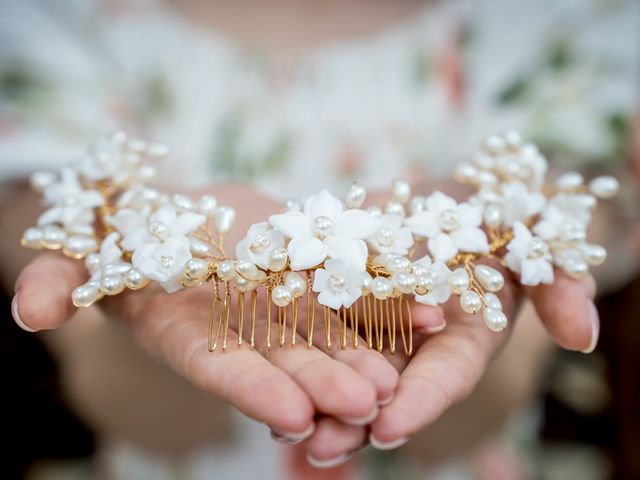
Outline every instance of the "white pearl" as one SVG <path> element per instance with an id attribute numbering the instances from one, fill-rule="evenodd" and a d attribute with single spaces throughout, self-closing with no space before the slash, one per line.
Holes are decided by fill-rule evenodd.
<path id="1" fill-rule="evenodd" d="M 101 261 L 100 256 L 99 254 L 93 253 L 94 254 L 89 254 L 85 259 L 85 265 L 89 272 L 93 273 L 99 269 L 101 265 Z"/>
<path id="2" fill-rule="evenodd" d="M 384 208 L 384 213 L 388 215 L 394 215 L 404 217 L 405 215 L 405 211 L 403 205 L 399 202 L 394 200 L 390 200 L 385 203 Z"/>
<path id="3" fill-rule="evenodd" d="M 247 279 L 252 280 L 258 280 L 261 276 L 257 267 L 254 263 L 249 261 L 245 259 L 238 259 L 235 264 L 235 268 L 238 274 Z"/>
<path id="4" fill-rule="evenodd" d="M 420 212 L 423 211 L 425 203 L 425 198 L 422 196 L 416 196 L 411 199 L 409 208 L 412 215 Z"/>
<path id="5" fill-rule="evenodd" d="M 506 143 L 506 145 L 511 151 L 517 150 L 521 147 L 522 143 L 522 138 L 521 134 L 517 131 L 513 130 L 509 130 L 502 135 Z"/>
<path id="6" fill-rule="evenodd" d="M 47 187 L 53 184 L 56 180 L 56 176 L 51 172 L 38 171 L 34 173 L 31 177 L 30 182 L 33 189 L 38 192 L 43 191 Z"/>
<path id="7" fill-rule="evenodd" d="M 599 176 L 592 180 L 589 185 L 591 192 L 595 195 L 600 198 L 605 199 L 611 198 L 617 194 L 619 190 L 619 184 L 618 180 L 611 176 Z"/>
<path id="8" fill-rule="evenodd" d="M 139 269 L 135 268 L 131 268 L 124 274 L 124 279 L 126 287 L 132 290 L 139 290 L 145 287 L 150 283 L 150 279 L 145 277 Z"/>
<path id="9" fill-rule="evenodd" d="M 458 268 L 452 272 L 449 276 L 448 281 L 448 285 L 452 292 L 459 295 L 468 289 L 470 280 L 468 274 L 464 268 Z"/>
<path id="10" fill-rule="evenodd" d="M 440 227 L 443 231 L 449 232 L 460 228 L 460 217 L 457 211 L 453 209 L 445 209 L 438 215 L 437 220 Z"/>
<path id="11" fill-rule="evenodd" d="M 128 136 L 126 132 L 122 130 L 115 130 L 108 135 L 108 140 L 116 144 L 121 146 L 125 144 L 128 140 Z"/>
<path id="12" fill-rule="evenodd" d="M 414 292 L 418 295 L 426 295 L 432 291 L 435 285 L 433 276 L 425 274 L 418 275 L 416 274 L 415 288 Z"/>
<path id="13" fill-rule="evenodd" d="M 465 312 L 470 314 L 474 314 L 480 311 L 482 307 L 482 301 L 479 295 L 475 291 L 468 290 L 461 295 L 460 299 L 460 303 L 461 307 Z"/>
<path id="14" fill-rule="evenodd" d="M 194 209 L 194 205 L 192 200 L 188 196 L 180 194 L 175 194 L 172 199 L 172 203 L 178 208 L 183 210 L 190 211 Z"/>
<path id="15" fill-rule="evenodd" d="M 168 229 L 167 225 L 163 222 L 159 221 L 153 221 L 148 225 L 148 230 L 150 234 L 156 237 L 160 240 L 165 240 L 168 235 Z"/>
<path id="16" fill-rule="evenodd" d="M 212 246 L 206 242 L 195 237 L 189 236 L 190 248 L 191 253 L 196 257 L 210 257 L 214 256 L 214 252 Z"/>
<path id="17" fill-rule="evenodd" d="M 300 274 L 293 272 L 289 272 L 285 277 L 285 284 L 292 292 L 295 298 L 299 298 L 305 294 L 307 290 L 307 284 Z"/>
<path id="18" fill-rule="evenodd" d="M 271 245 L 271 241 L 268 235 L 258 234 L 253 241 L 249 247 L 253 253 L 263 252 L 265 250 Z"/>
<path id="19" fill-rule="evenodd" d="M 607 256 L 607 253 L 604 247 L 596 244 L 585 244 L 581 246 L 581 251 L 582 255 L 586 262 L 590 265 L 597 266 L 602 264 L 605 260 Z"/>
<path id="20" fill-rule="evenodd" d="M 483 318 L 485 323 L 490 330 L 495 332 L 499 332 L 505 329 L 508 323 L 506 315 L 500 310 L 491 308 L 484 308 L 483 311 Z"/>
<path id="21" fill-rule="evenodd" d="M 379 207 L 373 206 L 366 209 L 366 210 L 373 218 L 379 217 L 382 215 L 382 211 Z"/>
<path id="22" fill-rule="evenodd" d="M 217 200 L 214 196 L 210 195 L 204 195 L 199 199 L 197 210 L 202 214 L 210 218 L 214 215 L 215 210 L 218 204 Z"/>
<path id="23" fill-rule="evenodd" d="M 368 293 L 370 293 L 371 289 L 372 278 L 370 274 L 366 271 L 362 273 L 363 284 L 362 285 L 363 292 Z"/>
<path id="24" fill-rule="evenodd" d="M 484 265 L 477 265 L 474 270 L 474 274 L 479 283 L 487 290 L 491 292 L 499 291 L 504 285 L 504 277 L 499 271 L 491 267 Z"/>
<path id="25" fill-rule="evenodd" d="M 559 189 L 564 190 L 571 190 L 575 189 L 579 187 L 583 184 L 584 180 L 583 176 L 577 172 L 567 172 L 559 177 L 556 181 L 556 185 Z"/>
<path id="26" fill-rule="evenodd" d="M 268 269 L 274 272 L 278 272 L 282 271 L 285 267 L 287 263 L 288 259 L 288 254 L 285 248 L 277 248 L 271 251 L 268 258 Z"/>
<path id="27" fill-rule="evenodd" d="M 425 275 L 429 269 L 425 266 L 420 264 L 412 264 L 410 267 L 410 272 L 416 275 L 416 276 Z"/>
<path id="28" fill-rule="evenodd" d="M 143 165 L 137 170 L 136 174 L 136 178 L 142 181 L 142 182 L 146 182 L 156 177 L 158 173 L 158 171 L 156 168 L 149 165 Z"/>
<path id="29" fill-rule="evenodd" d="M 214 214 L 214 221 L 217 229 L 219 233 L 223 235 L 229 232 L 232 226 L 235 219 L 235 211 L 232 207 L 226 206 L 220 206 L 215 209 Z"/>
<path id="30" fill-rule="evenodd" d="M 405 294 L 414 293 L 415 288 L 416 284 L 416 276 L 410 273 L 395 273 L 392 278 L 393 283 L 397 290 Z"/>
<path id="31" fill-rule="evenodd" d="M 411 263 L 406 257 L 396 256 L 388 260 L 386 266 L 390 271 L 395 272 L 405 272 L 409 270 Z"/>
<path id="32" fill-rule="evenodd" d="M 583 242 L 586 238 L 586 232 L 584 227 L 578 225 L 572 224 L 567 224 L 562 228 L 561 233 L 561 239 L 566 242 L 573 243 L 578 243 Z"/>
<path id="33" fill-rule="evenodd" d="M 409 200 L 411 193 L 411 188 L 408 182 L 400 179 L 397 179 L 392 182 L 392 195 L 395 200 L 401 203 L 405 203 Z"/>
<path id="34" fill-rule="evenodd" d="M 60 227 L 53 225 L 48 225 L 42 228 L 42 244 L 45 248 L 52 249 L 56 249 L 62 247 L 64 241 L 66 237 L 66 233 Z"/>
<path id="35" fill-rule="evenodd" d="M 497 183 L 497 179 L 496 175 L 490 172 L 486 171 L 480 171 L 476 177 L 476 180 L 480 185 L 485 186 L 492 186 L 496 184 Z"/>
<path id="36" fill-rule="evenodd" d="M 395 239 L 392 231 L 387 228 L 382 227 L 376 232 L 375 237 L 379 244 L 384 247 L 388 247 L 393 245 Z"/>
<path id="37" fill-rule="evenodd" d="M 238 291 L 246 293 L 254 290 L 258 285 L 258 281 L 250 280 L 240 276 L 235 278 L 235 286 Z"/>
<path id="38" fill-rule="evenodd" d="M 382 277 L 376 277 L 372 279 L 371 286 L 371 291 L 376 299 L 383 300 L 391 296 L 393 292 L 393 288 L 390 282 L 386 278 Z"/>
<path id="39" fill-rule="evenodd" d="M 364 187 L 357 183 L 353 183 L 349 188 L 345 196 L 345 204 L 347 208 L 351 209 L 355 209 L 359 208 L 363 204 L 366 197 L 366 191 Z"/>
<path id="40" fill-rule="evenodd" d="M 208 275 L 209 271 L 209 263 L 205 260 L 198 258 L 191 258 L 185 263 L 184 270 L 185 274 L 189 279 L 196 280 L 203 280 Z"/>
<path id="41" fill-rule="evenodd" d="M 575 279 L 581 279 L 587 276 L 588 272 L 588 266 L 585 261 L 578 257 L 571 256 L 567 258 L 563 261 L 562 266 L 566 273 L 571 277 Z"/>
<path id="42" fill-rule="evenodd" d="M 490 204 L 485 207 L 483 214 L 484 222 L 488 227 L 493 228 L 499 227 L 503 220 L 503 215 L 501 207 L 494 204 Z"/>
<path id="43" fill-rule="evenodd" d="M 329 279 L 329 285 L 331 289 L 335 292 L 342 292 L 346 289 L 347 283 L 345 278 L 341 275 L 332 275 Z"/>
<path id="44" fill-rule="evenodd" d="M 314 219 L 313 224 L 314 230 L 321 238 L 327 235 L 333 226 L 333 221 L 329 217 L 325 216 L 319 216 Z"/>
<path id="45" fill-rule="evenodd" d="M 22 246 L 33 249 L 38 249 L 42 247 L 42 241 L 43 233 L 41 229 L 37 227 L 31 227 L 26 230 L 23 234 L 21 241 Z"/>
<path id="46" fill-rule="evenodd" d="M 502 304 L 498 296 L 493 293 L 489 292 L 488 292 L 483 295 L 484 303 L 486 304 L 487 308 L 497 309 L 498 310 L 502 310 Z"/>
<path id="47" fill-rule="evenodd" d="M 460 181 L 464 182 L 474 180 L 478 173 L 478 169 L 474 166 L 466 162 L 464 162 L 459 164 L 456 168 L 454 172 L 454 178 Z"/>
<path id="48" fill-rule="evenodd" d="M 384 266 L 388 266 L 389 262 L 398 257 L 398 255 L 393 253 L 385 253 L 377 255 L 373 258 L 372 263 L 375 265 Z"/>
<path id="49" fill-rule="evenodd" d="M 147 147 L 147 142 L 141 139 L 133 139 L 129 140 L 128 145 L 127 145 L 129 149 L 135 152 L 143 153 L 146 151 Z"/>
<path id="50" fill-rule="evenodd" d="M 216 269 L 216 273 L 219 279 L 223 281 L 229 281 L 235 278 L 237 275 L 235 267 L 233 260 L 225 260 L 217 265 Z"/>
<path id="51" fill-rule="evenodd" d="M 282 285 L 278 285 L 272 290 L 271 297 L 274 304 L 279 307 L 285 307 L 289 305 L 292 301 L 293 297 L 293 293 L 289 287 Z"/>
<path id="52" fill-rule="evenodd" d="M 483 144 L 483 146 L 486 152 L 492 155 L 497 155 L 503 152 L 507 145 L 505 139 L 499 136 L 495 135 L 486 138 Z"/>
<path id="53" fill-rule="evenodd" d="M 75 258 L 82 258 L 88 254 L 94 252 L 99 248 L 95 238 L 82 235 L 75 235 L 66 238 L 64 244 L 64 253 Z"/>
<path id="54" fill-rule="evenodd" d="M 116 295 L 122 292 L 125 288 L 125 282 L 122 275 L 108 275 L 102 278 L 100 287 L 103 292 L 107 295 Z"/>
<path id="55" fill-rule="evenodd" d="M 90 282 L 74 289 L 72 293 L 72 301 L 74 305 L 79 308 L 88 307 L 97 301 L 102 297 L 102 294 L 97 283 L 98 282 Z"/>

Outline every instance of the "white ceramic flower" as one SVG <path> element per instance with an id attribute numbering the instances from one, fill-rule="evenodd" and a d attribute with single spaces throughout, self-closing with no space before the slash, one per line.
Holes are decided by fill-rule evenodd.
<path id="1" fill-rule="evenodd" d="M 363 239 L 370 237 L 380 226 L 380 222 L 364 211 L 355 209 L 344 210 L 342 202 L 325 190 L 308 198 L 305 203 L 303 212 L 292 211 L 271 216 L 268 223 L 291 239 L 288 244 L 287 248 L 293 270 L 301 270 L 319 265 L 328 257 L 353 263 L 361 270 L 365 270 L 368 253 L 366 244 Z"/>
<path id="2" fill-rule="evenodd" d="M 586 229 L 591 219 L 591 210 L 595 204 L 595 199 L 592 195 L 584 194 L 571 194 L 559 193 L 550 199 L 546 207 L 541 213 L 541 219 L 536 224 L 533 229 L 534 233 L 547 241 L 559 239 L 567 232 L 571 230 L 580 230 L 586 233 Z"/>
<path id="3" fill-rule="evenodd" d="M 156 281 L 169 293 L 174 292 L 183 288 L 182 282 L 184 274 L 184 267 L 186 262 L 192 258 L 189 240 L 183 236 L 171 236 L 161 243 L 151 243 L 142 246 L 135 251 L 132 258 L 133 265 L 146 277 Z"/>
<path id="4" fill-rule="evenodd" d="M 383 215 L 377 218 L 383 223 L 372 236 L 367 239 L 369 245 L 379 253 L 394 253 L 399 255 L 403 255 L 407 254 L 409 249 L 414 243 L 413 237 L 409 228 L 403 227 L 403 218 L 397 215 Z"/>
<path id="5" fill-rule="evenodd" d="M 334 310 L 343 307 L 349 308 L 362 294 L 362 287 L 364 283 L 364 278 L 361 271 L 354 264 L 346 262 L 340 259 L 332 259 L 325 261 L 323 269 L 317 269 L 314 274 L 313 291 L 319 294 L 317 299 L 319 304 L 328 306 Z"/>
<path id="6" fill-rule="evenodd" d="M 123 274 L 131 268 L 131 264 L 123 260 L 122 255 L 122 251 L 116 242 L 121 238 L 117 232 L 113 232 L 106 237 L 102 243 L 99 252 L 91 254 L 85 259 L 85 263 L 91 275 L 91 280 L 100 280 L 103 276 L 115 274 Z"/>
<path id="7" fill-rule="evenodd" d="M 426 268 L 429 276 L 433 277 L 434 287 L 432 291 L 425 295 L 415 295 L 415 300 L 420 303 L 435 306 L 447 302 L 451 295 L 451 291 L 448 285 L 448 281 L 451 271 L 443 261 L 433 261 L 428 255 L 413 263 Z"/>
<path id="8" fill-rule="evenodd" d="M 546 201 L 545 197 L 541 193 L 536 191 L 532 192 L 522 183 L 518 182 L 511 182 L 500 185 L 500 205 L 503 217 L 504 224 L 511 226 L 518 221 L 522 221 L 539 213 L 544 208 Z"/>
<path id="9" fill-rule="evenodd" d="M 190 212 L 180 213 L 172 206 L 163 206 L 149 216 L 148 221 L 126 233 L 121 243 L 122 247 L 128 251 L 134 251 L 143 246 L 148 244 L 161 242 L 170 237 L 181 236 L 185 236 L 193 232 L 206 221 L 206 216 Z M 136 220 L 132 218 L 128 218 L 132 223 Z"/>
<path id="10" fill-rule="evenodd" d="M 542 238 L 533 235 L 529 229 L 521 222 L 514 223 L 514 237 L 507 246 L 507 253 L 504 258 L 509 268 L 520 275 L 520 283 L 524 285 L 534 286 L 542 283 L 549 284 L 553 283 L 554 277 L 553 268 L 551 262 L 552 258 L 548 246 Z"/>
<path id="11" fill-rule="evenodd" d="M 113 227 L 125 238 L 140 229 L 147 229 L 147 223 L 151 209 L 148 207 L 144 207 L 140 209 L 128 208 L 119 208 L 115 214 L 105 216 L 105 223 Z"/>
<path id="12" fill-rule="evenodd" d="M 269 253 L 276 248 L 280 248 L 284 246 L 284 238 L 283 234 L 276 230 L 270 229 L 267 222 L 263 222 L 252 225 L 249 229 L 245 238 L 236 245 L 236 255 L 237 259 L 246 259 L 263 269 L 268 269 Z"/>
<path id="13" fill-rule="evenodd" d="M 425 200 L 425 210 L 415 214 L 405 220 L 405 225 L 409 227 L 414 234 L 420 235 L 428 238 L 428 247 L 433 257 L 438 260 L 446 261 L 452 258 L 460 251 L 486 253 L 489 249 L 486 235 L 479 227 L 482 221 L 482 209 L 477 206 L 464 203 L 458 204 L 455 200 L 441 192 L 436 191 Z"/>
<path id="14" fill-rule="evenodd" d="M 57 223 L 61 224 L 69 231 L 88 234 L 92 232 L 91 224 L 95 217 L 93 209 L 104 204 L 104 197 L 97 191 L 83 189 L 76 171 L 70 168 L 62 168 L 60 181 L 47 186 L 43 191 L 45 202 L 52 207 L 46 211 L 38 218 L 38 225 L 42 226 Z"/>

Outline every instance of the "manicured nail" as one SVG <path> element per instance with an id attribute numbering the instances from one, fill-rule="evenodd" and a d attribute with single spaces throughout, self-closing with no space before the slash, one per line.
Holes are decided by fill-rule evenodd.
<path id="1" fill-rule="evenodd" d="M 19 291 L 14 296 L 12 300 L 11 307 L 11 312 L 14 320 L 19 327 L 28 332 L 34 332 L 37 331 L 25 325 L 22 321 L 19 315 L 18 306 L 18 301 Z"/>
<path id="2" fill-rule="evenodd" d="M 596 308 L 593 302 L 589 301 L 588 304 L 588 314 L 591 325 L 591 342 L 588 348 L 582 351 L 587 354 L 593 352 L 597 344 L 599 338 L 600 324 L 599 319 L 599 315 Z"/>
<path id="3" fill-rule="evenodd" d="M 374 437 L 372 433 L 369 436 L 369 441 L 371 445 L 375 448 L 379 450 L 392 450 L 398 448 L 406 443 L 409 439 L 409 437 L 401 437 L 395 440 L 387 442 L 382 442 L 378 440 Z"/>
<path id="4" fill-rule="evenodd" d="M 312 423 L 305 431 L 298 433 L 283 431 L 273 428 L 271 428 L 271 438 L 276 441 L 286 444 L 291 445 L 297 444 L 305 440 L 310 437 L 313 433 L 315 429 L 315 423 Z"/>
<path id="5" fill-rule="evenodd" d="M 316 468 L 322 469 L 326 469 L 336 467 L 341 465 L 345 463 L 353 456 L 352 452 L 342 454 L 336 457 L 330 459 L 322 460 L 317 459 L 307 452 L 307 460 L 309 464 Z"/>
<path id="6" fill-rule="evenodd" d="M 340 420 L 344 423 L 354 426 L 362 426 L 367 425 L 377 418 L 379 413 L 379 409 L 377 405 L 376 405 L 370 414 L 364 417 L 357 418 L 351 417 L 340 417 Z"/>
<path id="7" fill-rule="evenodd" d="M 378 400 L 377 403 L 379 407 L 385 406 L 391 403 L 395 397 L 395 393 L 392 394 L 386 398 L 381 400 Z"/>
<path id="8" fill-rule="evenodd" d="M 441 332 L 446 326 L 446 321 L 443 321 L 441 324 L 433 326 L 427 326 L 416 329 L 416 331 L 420 333 L 429 335 L 431 334 L 435 334 Z"/>

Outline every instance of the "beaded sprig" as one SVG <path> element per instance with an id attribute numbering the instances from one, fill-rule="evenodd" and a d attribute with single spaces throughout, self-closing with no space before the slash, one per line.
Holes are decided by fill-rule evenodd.
<path id="1" fill-rule="evenodd" d="M 37 172 L 31 178 L 32 187 L 42 194 L 47 209 L 23 235 L 22 244 L 27 248 L 59 250 L 73 259 L 83 259 L 90 278 L 71 293 L 75 307 L 88 307 L 103 298 L 156 283 L 170 293 L 208 283 L 213 291 L 209 330 L 209 350 L 215 350 L 222 334 L 222 349 L 226 350 L 230 321 L 237 325 L 239 346 L 243 342 L 245 310 L 251 320 L 249 342 L 254 347 L 258 300 L 264 298 L 267 348 L 272 345 L 272 320 L 277 319 L 278 345 L 285 346 L 288 324 L 292 332 L 290 344 L 295 345 L 301 304 L 306 304 L 307 346 L 314 345 L 314 324 L 318 307 L 323 321 L 327 348 L 331 348 L 332 314 L 337 316 L 339 345 L 358 347 L 358 328 L 364 329 L 363 343 L 372 348 L 395 350 L 397 327 L 407 356 L 412 353 L 411 301 L 437 306 L 457 297 L 464 312 L 481 315 L 488 328 L 498 333 L 508 325 L 497 294 L 506 282 L 501 271 L 485 263 L 493 262 L 514 273 L 522 285 L 552 284 L 555 266 L 577 280 L 587 275 L 589 266 L 601 264 L 607 256 L 604 247 L 587 242 L 587 228 L 598 199 L 615 196 L 619 183 L 611 176 L 599 176 L 586 184 L 580 173 L 569 172 L 545 184 L 548 162 L 534 145 L 523 142 L 516 131 L 488 137 L 471 161 L 458 165 L 454 178 L 475 188 L 476 192 L 462 203 L 437 190 L 427 196 L 412 196 L 408 182 L 394 179 L 385 205 L 362 209 L 367 191 L 357 183 L 352 184 L 342 201 L 325 190 L 300 201 L 288 200 L 282 212 L 251 226 L 231 257 L 224 250 L 224 238 L 234 225 L 235 211 L 208 194 L 196 200 L 182 194 L 170 196 L 148 185 L 157 174 L 156 163 L 167 155 L 167 147 L 130 138 L 121 131 L 91 145 L 86 155 L 55 173 Z"/>

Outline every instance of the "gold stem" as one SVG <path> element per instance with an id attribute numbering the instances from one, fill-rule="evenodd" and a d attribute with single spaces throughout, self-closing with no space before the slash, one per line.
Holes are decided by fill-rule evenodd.
<path id="1" fill-rule="evenodd" d="M 238 292 L 238 319 L 239 317 L 238 324 L 238 347 L 242 346 L 243 340 L 243 336 L 244 314 L 244 292 Z"/>
<path id="2" fill-rule="evenodd" d="M 297 332 L 298 310 L 298 300 L 299 299 L 295 298 L 292 303 L 292 324 L 291 347 L 295 346 L 296 342 Z"/>
<path id="3" fill-rule="evenodd" d="M 255 336 L 256 318 L 257 296 L 257 289 L 253 289 L 251 297 L 251 330 L 250 343 L 252 348 L 256 347 L 255 346 Z"/>
<path id="4" fill-rule="evenodd" d="M 213 352 L 217 345 L 217 340 L 220 332 L 221 322 L 218 322 L 215 338 L 213 336 L 213 327 L 215 316 L 216 307 L 219 301 L 218 291 L 217 286 L 217 281 L 211 279 L 212 290 L 212 294 L 213 294 L 209 317 L 208 340 L 208 351 Z"/>

